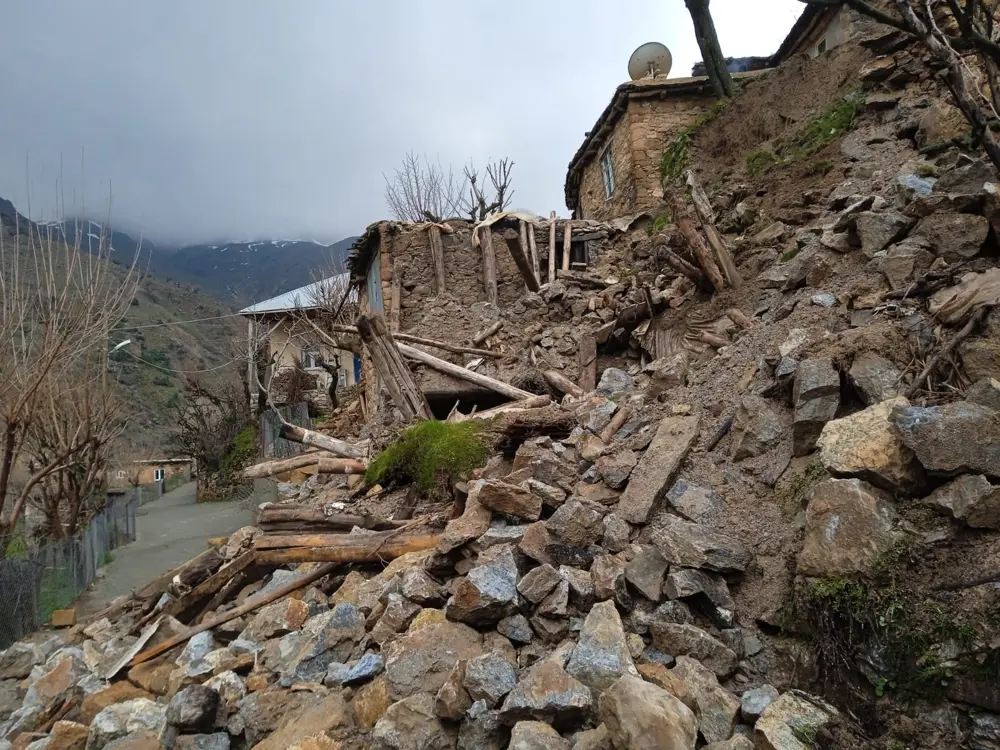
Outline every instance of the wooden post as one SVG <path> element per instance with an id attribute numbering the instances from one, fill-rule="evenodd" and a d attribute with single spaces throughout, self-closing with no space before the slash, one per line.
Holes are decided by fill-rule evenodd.
<path id="1" fill-rule="evenodd" d="M 549 385 L 561 393 L 570 395 L 575 398 L 580 398 L 584 395 L 584 391 L 577 385 L 561 374 L 553 370 L 547 370 L 543 372 L 543 376 Z"/>
<path id="2" fill-rule="evenodd" d="M 526 224 L 529 251 L 535 276 L 541 283 L 541 275 L 540 260 L 537 247 L 534 226 L 530 224 Z"/>
<path id="3" fill-rule="evenodd" d="M 586 393 L 593 391 L 596 387 L 597 345 L 596 338 L 592 335 L 588 335 L 581 338 L 579 345 L 580 368 L 579 383 L 580 388 Z"/>
<path id="4" fill-rule="evenodd" d="M 487 302 L 494 305 L 498 304 L 498 296 L 496 270 L 496 261 L 495 252 L 492 241 L 492 227 L 484 227 L 479 230 L 480 234 L 480 242 L 483 258 L 483 276 Z"/>
<path id="5" fill-rule="evenodd" d="M 458 365 L 440 359 L 423 351 L 401 343 L 395 343 L 400 353 L 409 358 L 425 364 L 434 369 L 457 378 L 471 382 L 516 400 L 532 398 L 535 394 L 517 388 L 509 384 L 470 370 Z"/>
<path id="6" fill-rule="evenodd" d="M 436 225 L 430 225 L 428 232 L 435 277 L 435 292 L 439 295 L 445 292 L 446 279 L 445 272 L 443 245 L 440 228 Z"/>
<path id="7" fill-rule="evenodd" d="M 361 336 L 383 381 L 386 385 L 394 402 L 406 421 L 417 419 L 433 419 L 432 414 L 426 399 L 416 385 L 410 372 L 400 354 L 394 339 L 386 327 L 381 315 L 375 313 L 370 317 L 362 315 L 358 319 L 356 325 Z"/>
<path id="8" fill-rule="evenodd" d="M 525 282 L 527 289 L 532 292 L 536 292 L 540 291 L 540 286 L 537 279 L 534 274 L 532 266 L 520 243 L 518 231 L 511 228 L 506 230 L 503 236 L 510 252 Z"/>
<path id="9" fill-rule="evenodd" d="M 550 214 L 549 233 L 548 256 L 548 283 L 553 283 L 556 279 L 556 212 L 551 210 Z"/>
<path id="10" fill-rule="evenodd" d="M 294 425 L 282 424 L 279 433 L 284 439 L 326 450 L 338 456 L 349 458 L 362 459 L 365 451 L 359 446 L 336 439 L 318 432 Z"/>
<path id="11" fill-rule="evenodd" d="M 563 271 L 568 271 L 570 268 L 571 248 L 572 234 L 572 226 L 568 220 L 564 224 L 563 250 L 563 254 L 561 267 Z"/>
<path id="12" fill-rule="evenodd" d="M 678 192 L 667 190 L 664 197 L 672 208 L 674 221 L 689 248 L 699 263 L 715 290 L 719 292 L 725 289 L 726 285 L 725 279 L 714 258 L 712 252 L 699 234 L 693 220 L 688 214 L 685 202 Z"/>
<path id="13" fill-rule="evenodd" d="M 486 329 L 478 333 L 473 337 L 472 342 L 475 346 L 481 346 L 490 337 L 500 331 L 503 326 L 503 322 L 500 321 L 495 322 Z"/>
<path id="14" fill-rule="evenodd" d="M 713 287 L 704 274 L 701 269 L 691 264 L 676 254 L 669 248 L 664 245 L 658 248 L 658 252 L 662 254 L 668 265 L 676 271 L 690 279 L 695 285 L 704 290 L 711 291 Z"/>
<path id="15" fill-rule="evenodd" d="M 392 283 L 390 300 L 389 321 L 389 325 L 391 332 L 396 333 L 399 331 L 401 314 L 401 276 L 397 259 L 393 258 L 392 265 Z"/>
<path id="16" fill-rule="evenodd" d="M 691 188 L 692 200 L 709 244 L 713 251 L 717 260 L 723 271 L 730 286 L 736 289 L 742 286 L 743 281 L 725 241 L 715 226 L 715 215 L 710 202 L 706 194 L 692 171 L 688 169 L 687 176 L 687 184 Z"/>

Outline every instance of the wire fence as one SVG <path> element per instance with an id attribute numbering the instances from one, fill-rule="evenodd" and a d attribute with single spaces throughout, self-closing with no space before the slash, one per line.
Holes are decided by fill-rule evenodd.
<path id="1" fill-rule="evenodd" d="M 8 553 L 0 562 L 0 648 L 5 648 L 35 631 L 50 620 L 54 610 L 68 607 L 94 580 L 99 568 L 111 561 L 113 549 L 136 540 L 136 511 L 143 499 L 143 492 L 127 491 L 110 496 L 104 509 L 92 518 L 85 528 L 72 538 Z"/>

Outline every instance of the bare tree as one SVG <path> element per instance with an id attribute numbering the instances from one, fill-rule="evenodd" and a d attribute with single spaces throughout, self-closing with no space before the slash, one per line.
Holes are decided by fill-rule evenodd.
<path id="1" fill-rule="evenodd" d="M 250 403 L 246 398 L 240 375 L 234 372 L 214 383 L 190 377 L 184 385 L 184 402 L 178 407 L 174 417 L 174 427 L 168 439 L 168 451 L 174 455 L 195 458 L 199 471 L 208 474 L 218 473 L 223 468 L 223 460 L 233 447 L 236 436 L 251 423 Z"/>
<path id="2" fill-rule="evenodd" d="M 12 238 L 0 230 L 0 555 L 36 487 L 72 461 L 80 446 L 77 440 L 67 440 L 47 454 L 44 461 L 28 465 L 25 454 L 26 442 L 47 406 L 61 398 L 58 390 L 66 385 L 65 375 L 85 363 L 99 362 L 105 381 L 109 344 L 108 335 L 127 311 L 139 283 L 134 263 L 125 270 L 109 262 L 109 243 L 103 234 L 95 251 L 82 252 L 80 230 L 71 244 L 60 242 L 49 232 L 43 233 L 31 224 L 25 227 L 15 225 Z M 16 471 L 26 477 L 15 489 L 11 481 Z"/>
<path id="3" fill-rule="evenodd" d="M 400 168 L 395 170 L 392 179 L 383 174 L 385 182 L 385 199 L 392 215 L 398 220 L 415 222 L 432 221 L 438 222 L 448 217 L 457 215 L 465 189 L 464 182 L 458 180 L 450 168 L 446 172 L 440 163 L 434 164 L 425 156 L 421 159 L 415 152 L 408 152 Z"/>
<path id="4" fill-rule="evenodd" d="M 129 487 L 138 487 L 141 483 L 141 479 L 144 467 L 142 461 L 150 459 L 155 450 L 146 441 L 139 439 L 127 439 L 122 437 L 117 440 L 112 448 L 108 467 L 110 472 L 114 472 L 117 479 L 124 481 Z"/>
<path id="5" fill-rule="evenodd" d="M 736 90 L 724 57 L 709 7 L 710 0 L 684 0 L 693 22 L 695 33 L 709 79 L 716 95 L 720 99 L 732 97 Z"/>
<path id="6" fill-rule="evenodd" d="M 894 12 L 885 12 L 863 0 L 799 0 L 807 4 L 828 7 L 847 7 L 878 22 L 900 30 L 921 43 L 929 50 L 937 66 L 944 66 L 944 81 L 954 101 L 971 126 L 974 140 L 981 143 L 994 167 L 1000 170 L 1000 143 L 990 127 L 999 120 L 1000 86 L 998 82 L 1000 66 L 1000 26 L 995 19 L 996 3 L 983 0 L 946 0 L 946 7 L 930 0 L 891 0 Z M 956 24 L 941 24 L 935 10 L 950 11 Z"/>
<path id="7" fill-rule="evenodd" d="M 503 159 L 498 162 L 492 162 L 487 165 L 486 174 L 492 186 L 492 193 L 490 197 L 486 196 L 485 183 L 480 183 L 478 171 L 471 162 L 464 170 L 466 182 L 469 186 L 469 194 L 462 202 L 462 211 L 470 216 L 471 221 L 482 221 L 491 213 L 504 210 L 509 206 L 513 196 L 513 191 L 510 187 L 511 173 L 514 163 L 509 159 Z"/>

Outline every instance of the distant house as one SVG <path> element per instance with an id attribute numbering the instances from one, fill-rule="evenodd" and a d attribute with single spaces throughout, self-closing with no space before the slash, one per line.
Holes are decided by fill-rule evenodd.
<path id="1" fill-rule="evenodd" d="M 147 485 L 160 482 L 165 482 L 176 477 L 182 477 L 181 481 L 191 481 L 194 470 L 194 460 L 190 458 L 159 458 L 137 460 L 128 465 L 120 465 L 108 470 L 109 486 L 113 488 L 122 488 L 135 485 Z"/>
<path id="2" fill-rule="evenodd" d="M 791 57 L 803 54 L 814 58 L 844 43 L 852 36 L 857 16 L 855 12 L 843 6 L 831 7 L 807 5 L 776 53 L 771 57 L 770 66 L 775 67 Z"/>
<path id="3" fill-rule="evenodd" d="M 333 348 L 317 342 L 317 338 L 302 324 L 302 318 L 317 315 L 330 299 L 339 295 L 347 288 L 349 274 L 340 274 L 290 291 L 270 299 L 259 302 L 240 310 L 240 314 L 248 319 L 248 348 L 253 351 L 264 345 L 265 363 L 267 370 L 266 378 L 268 383 L 279 373 L 291 371 L 297 361 L 316 384 L 305 393 L 306 401 L 318 411 L 326 411 L 330 406 L 329 394 L 331 386 L 336 390 L 354 385 L 360 376 L 360 364 L 352 352 Z M 279 405 L 283 405 L 283 393 L 278 389 L 272 389 L 272 395 Z M 356 291 L 351 291 L 351 300 L 356 301 Z"/>

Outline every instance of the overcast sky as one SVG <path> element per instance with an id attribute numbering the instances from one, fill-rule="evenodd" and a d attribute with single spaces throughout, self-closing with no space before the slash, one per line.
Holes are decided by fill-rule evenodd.
<path id="1" fill-rule="evenodd" d="M 0 193 L 26 212 L 30 193 L 32 218 L 55 216 L 61 167 L 66 213 L 104 214 L 110 187 L 113 224 L 161 243 L 273 238 L 315 238 L 330 242 L 361 231 L 369 222 L 386 217 L 383 179 L 411 148 L 453 166 L 507 156 L 514 160 L 515 205 L 544 213 L 554 209 L 564 216 L 563 187 L 567 163 L 619 84 L 627 79 L 626 63 L 635 46 L 650 40 L 663 41 L 674 53 L 673 76 L 686 76 L 699 55 L 683 0 L 384 0 L 377 2 L 330 0 L 6 0 L 0 30 L 0 68 L 6 71 L 0 133 Z M 730 56 L 772 54 L 804 6 L 796 0 L 713 0 L 712 8 L 724 52 Z"/>

